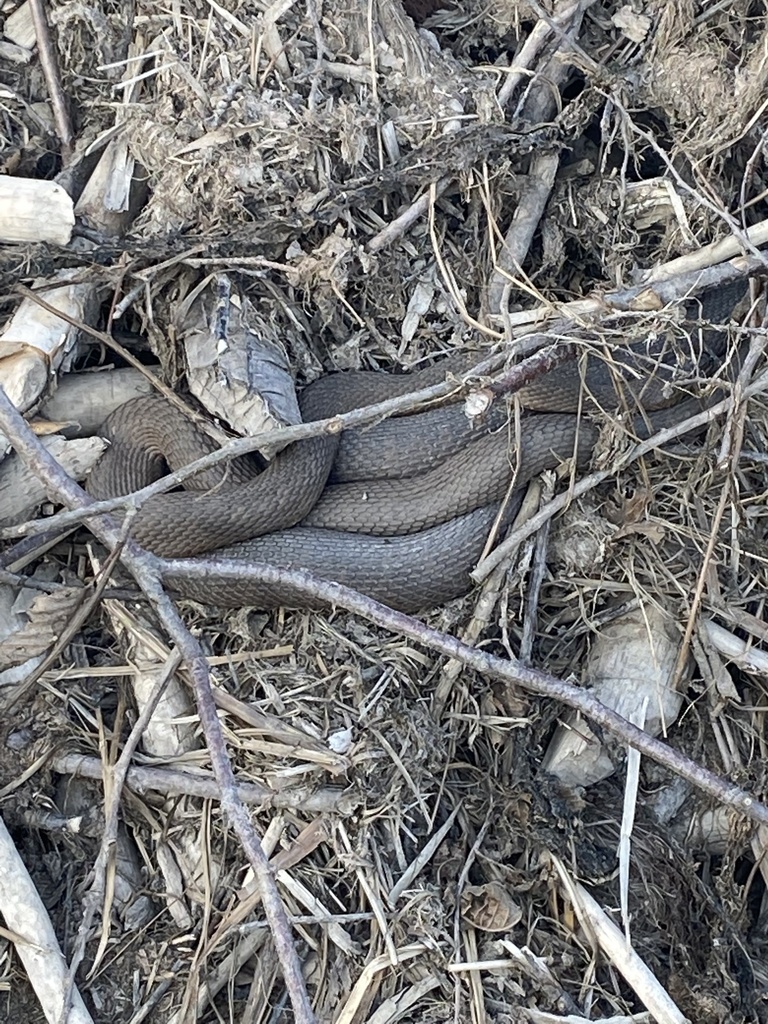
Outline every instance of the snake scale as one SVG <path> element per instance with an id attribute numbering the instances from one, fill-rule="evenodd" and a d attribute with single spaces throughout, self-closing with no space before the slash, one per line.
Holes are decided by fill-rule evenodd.
<path id="1" fill-rule="evenodd" d="M 444 602 L 469 590 L 469 574 L 481 552 L 501 502 L 514 479 L 514 495 L 535 475 L 570 458 L 579 469 L 588 464 L 600 430 L 584 409 L 666 410 L 666 421 L 688 394 L 683 386 L 712 368 L 723 350 L 725 333 L 711 328 L 698 331 L 656 332 L 601 359 L 594 353 L 576 363 L 563 365 L 519 392 L 525 410 L 517 437 L 503 402 L 496 402 L 479 428 L 470 425 L 459 403 L 383 422 L 373 426 L 299 441 L 287 447 L 259 474 L 242 459 L 200 474 L 186 483 L 187 490 L 155 496 L 144 504 L 130 526 L 137 542 L 164 557 L 185 557 L 213 551 L 222 556 L 308 570 L 321 577 L 345 584 L 401 610 L 410 612 Z M 214 449 L 212 440 L 165 400 L 151 396 L 126 403 L 108 418 L 102 431 L 112 444 L 91 475 L 87 489 L 97 498 L 127 494 Z M 476 363 L 477 355 L 463 353 L 416 373 L 400 375 L 365 371 L 339 372 L 322 377 L 302 391 L 299 404 L 305 421 L 323 418 L 427 386 Z M 285 586 L 273 587 L 254 581 L 217 578 L 214 571 L 203 581 L 173 580 L 177 593 L 224 606 L 307 606 L 306 599 Z M 743 289 L 716 288 L 686 308 L 686 317 L 718 325 L 729 317 Z M 515 499 L 507 505 L 507 518 L 515 511 Z"/>

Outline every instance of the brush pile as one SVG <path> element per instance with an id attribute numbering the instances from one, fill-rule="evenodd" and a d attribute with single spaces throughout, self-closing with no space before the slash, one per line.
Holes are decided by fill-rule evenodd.
<path id="1" fill-rule="evenodd" d="M 16 196 L 15 217 L 0 212 L 0 383 L 72 474 L 81 477 L 104 447 L 60 430 L 88 418 L 88 398 L 127 385 L 113 404 L 144 388 L 135 364 L 242 434 L 297 421 L 293 385 L 348 368 L 402 371 L 466 347 L 502 352 L 508 366 L 540 347 L 570 340 L 609 356 L 616 343 L 670 332 L 687 344 L 677 301 L 752 275 L 731 322 L 702 428 L 639 451 L 625 419 L 608 409 L 589 477 L 563 471 L 531 486 L 518 532 L 470 596 L 426 612 L 409 633 L 347 609 L 224 612 L 187 601 L 181 613 L 207 660 L 228 755 L 289 916 L 300 976 L 285 975 L 258 880 L 225 813 L 193 697 L 194 671 L 174 660 L 177 648 L 126 576 L 112 575 L 106 599 L 83 605 L 82 582 L 98 577 L 107 556 L 84 527 L 21 560 L 6 529 L 4 566 L 37 581 L 21 602 L 11 576 L 0 578 L 0 781 L 3 821 L 50 917 L 67 963 L 79 963 L 71 1021 L 194 1023 L 308 1020 L 296 1003 L 305 987 L 318 1020 L 340 1024 L 635 1020 L 729 1024 L 768 1020 L 766 827 L 738 813 L 734 785 L 762 800 L 766 785 L 768 433 L 760 280 L 768 220 L 766 5 L 752 0 L 546 0 L 355 0 L 343 5 L 255 0 L 45 4 L 63 110 L 57 109 L 34 35 L 24 34 L 29 4 L 6 0 L 0 50 L 4 118 L 0 183 Z M 63 991 L 33 995 L 34 970 L 23 959 L 0 885 L 5 926 L 0 1019 L 38 1024 Z M 0 467 L 0 524 L 34 519 L 47 493 L 9 457 Z M 578 700 L 592 695 L 659 740 L 654 758 L 627 751 L 627 734 Z M 25 317 L 46 318 L 34 295 L 69 311 L 75 326 L 54 319 L 55 342 L 34 350 L 20 320 L 22 285 Z M 488 666 L 447 658 L 426 627 L 475 647 Z M 124 789 L 113 770 L 138 719 L 140 734 Z M 148 726 L 140 718 L 160 680 L 171 678 Z M 41 183 L 37 199 L 13 193 L 22 178 Z"/>

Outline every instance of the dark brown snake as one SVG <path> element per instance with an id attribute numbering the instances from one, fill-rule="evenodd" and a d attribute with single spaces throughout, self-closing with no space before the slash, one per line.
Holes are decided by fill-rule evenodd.
<path id="1" fill-rule="evenodd" d="M 458 404 L 386 421 L 375 426 L 304 440 L 288 446 L 258 476 L 242 461 L 199 474 L 184 485 L 191 489 L 149 498 L 131 524 L 131 535 L 137 542 L 164 557 L 184 557 L 214 551 L 223 556 L 309 570 L 317 576 L 345 584 L 406 612 L 435 605 L 465 593 L 500 503 L 513 479 L 516 493 L 537 474 L 570 458 L 581 468 L 587 464 L 599 435 L 597 422 L 573 413 L 579 408 L 654 410 L 679 404 L 687 392 L 677 388 L 722 353 L 724 332 L 709 331 L 655 335 L 611 354 L 611 362 L 591 355 L 585 363 L 564 365 L 519 392 L 525 410 L 547 409 L 546 413 L 523 416 L 517 439 L 502 404 L 497 402 L 481 427 L 472 429 Z M 113 442 L 89 478 L 89 492 L 99 498 L 131 493 L 162 475 L 214 449 L 213 442 L 163 399 L 152 397 L 127 402 L 106 421 L 103 433 Z M 328 417 L 426 386 L 474 364 L 478 356 L 464 354 L 415 374 L 397 375 L 361 371 L 327 375 L 305 388 L 300 401 L 304 421 Z M 232 582 L 211 574 L 205 581 L 174 581 L 174 589 L 183 595 L 226 606 L 308 605 L 306 599 L 289 589 L 250 581 Z M 717 324 L 730 316 L 740 293 L 732 288 L 710 291 L 689 315 Z"/>

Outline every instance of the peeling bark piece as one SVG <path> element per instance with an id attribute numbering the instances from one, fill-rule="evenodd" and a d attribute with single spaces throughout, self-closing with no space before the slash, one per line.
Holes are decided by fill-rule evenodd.
<path id="1" fill-rule="evenodd" d="M 190 390 L 212 414 L 222 418 L 238 433 L 250 436 L 282 426 L 300 423 L 301 419 L 292 376 L 289 371 L 286 355 L 274 327 L 262 318 L 247 299 L 232 292 L 227 277 L 219 278 L 218 296 L 208 292 L 196 299 L 184 315 L 182 329 L 187 357 Z"/>
<path id="2" fill-rule="evenodd" d="M 0 463 L 0 527 L 16 525 L 34 516 L 39 505 L 47 499 L 46 489 L 38 477 L 15 455 Z M 106 442 L 100 438 L 84 438 L 68 440 L 58 435 L 39 438 L 45 448 L 54 456 L 68 474 L 78 480 L 83 479 L 98 460 L 106 447 Z"/>
<path id="3" fill-rule="evenodd" d="M 36 596 L 20 620 L 26 622 L 0 642 L 0 671 L 20 664 L 44 653 L 58 640 L 59 635 L 69 622 L 74 612 L 83 599 L 83 590 L 79 587 L 66 587 L 49 594 L 41 593 Z"/>

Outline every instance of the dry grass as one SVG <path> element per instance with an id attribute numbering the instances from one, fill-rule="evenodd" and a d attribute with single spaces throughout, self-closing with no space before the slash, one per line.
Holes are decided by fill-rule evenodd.
<path id="1" fill-rule="evenodd" d="M 262 3 L 136 3 L 133 11 L 100 1 L 55 8 L 64 89 L 72 98 L 82 145 L 112 127 L 129 48 L 144 81 L 118 117 L 148 194 L 126 237 L 82 256 L 82 271 L 106 285 L 105 309 L 133 294 L 121 323 L 146 338 L 174 384 L 182 375 L 180 304 L 208 273 L 236 276 L 254 306 L 258 329 L 283 345 L 300 382 L 335 368 L 414 366 L 426 357 L 505 332 L 488 296 L 504 280 L 509 310 L 633 283 L 635 274 L 729 232 L 721 205 L 740 223 L 763 219 L 764 9 L 760 3 L 646 5 L 653 24 L 647 42 L 633 43 L 610 21 L 622 4 L 593 5 L 585 16 L 564 97 L 556 113 L 527 127 L 519 115 L 546 77 L 543 57 L 534 57 L 506 111 L 497 100 L 516 46 L 531 37 L 539 7 L 474 1 L 429 15 L 440 51 L 394 0 L 321 9 L 315 3 L 282 5 L 274 25 Z M 609 913 L 619 905 L 618 854 L 625 768 L 586 791 L 567 790 L 537 767 L 563 709 L 469 673 L 451 673 L 438 657 L 345 612 L 220 613 L 190 605 L 184 611 L 210 655 L 215 681 L 231 698 L 220 710 L 237 778 L 269 790 L 254 817 L 273 861 L 319 1020 L 340 1022 L 551 1021 L 570 1013 L 594 1019 L 642 1013 L 641 997 L 600 951 L 561 872 L 579 880 Z M 656 605 L 676 621 L 693 658 L 682 715 L 669 740 L 694 760 L 761 794 L 765 785 L 764 678 L 724 665 L 700 623 L 712 617 L 755 646 L 765 641 L 767 409 L 753 400 L 737 437 L 715 423 L 704 438 L 647 456 L 575 502 L 555 527 L 538 605 L 533 660 L 542 671 L 583 680 L 584 661 L 599 627 L 639 601 Z M 123 794 L 118 885 L 99 934 L 91 936 L 80 984 L 97 1022 L 292 1020 L 274 950 L 240 850 L 213 801 L 129 788 Z M 629 902 L 632 946 L 685 1015 L 700 1024 L 765 1020 L 765 893 L 762 834 L 713 810 L 688 784 L 643 761 L 632 842 Z M 106 615 L 93 618 L 4 726 L 1 783 L 10 789 L 3 811 L 68 950 L 100 836 L 101 787 L 52 770 L 64 752 L 113 763 L 135 714 L 131 680 L 159 669 L 165 646 Z M 523 546 L 477 641 L 493 651 L 517 650 L 535 553 Z M 136 763 L 210 776 L 193 713 L 168 713 L 170 735 L 184 717 L 186 747 L 176 754 L 138 753 Z M 6 142 L 6 166 L 32 174 L 47 148 L 17 105 Z M 0 256 L 3 286 L 68 263 L 67 253 L 4 251 Z M 17 962 L 4 957 L 0 1019 L 36 1021 Z M 521 269 L 505 267 L 502 243 L 520 201 L 537 228 Z M 606 346 L 664 321 L 636 313 L 589 328 Z M 429 614 L 431 624 L 461 635 L 476 595 Z M 546 208 L 536 208 L 530 167 L 554 157 L 557 171 Z M 56 554 L 80 575 L 89 569 L 81 538 Z M 83 818 L 78 833 L 51 827 L 52 813 Z M 40 95 L 30 68 L 18 72 L 17 88 Z M 402 232 L 392 226 L 423 197 L 423 205 Z M 608 466 L 628 440 L 607 440 Z M 90 366 L 108 356 L 94 348 L 79 357 Z M 22 768 L 11 740 L 24 737 Z M 675 189 L 668 162 L 688 187 Z"/>

